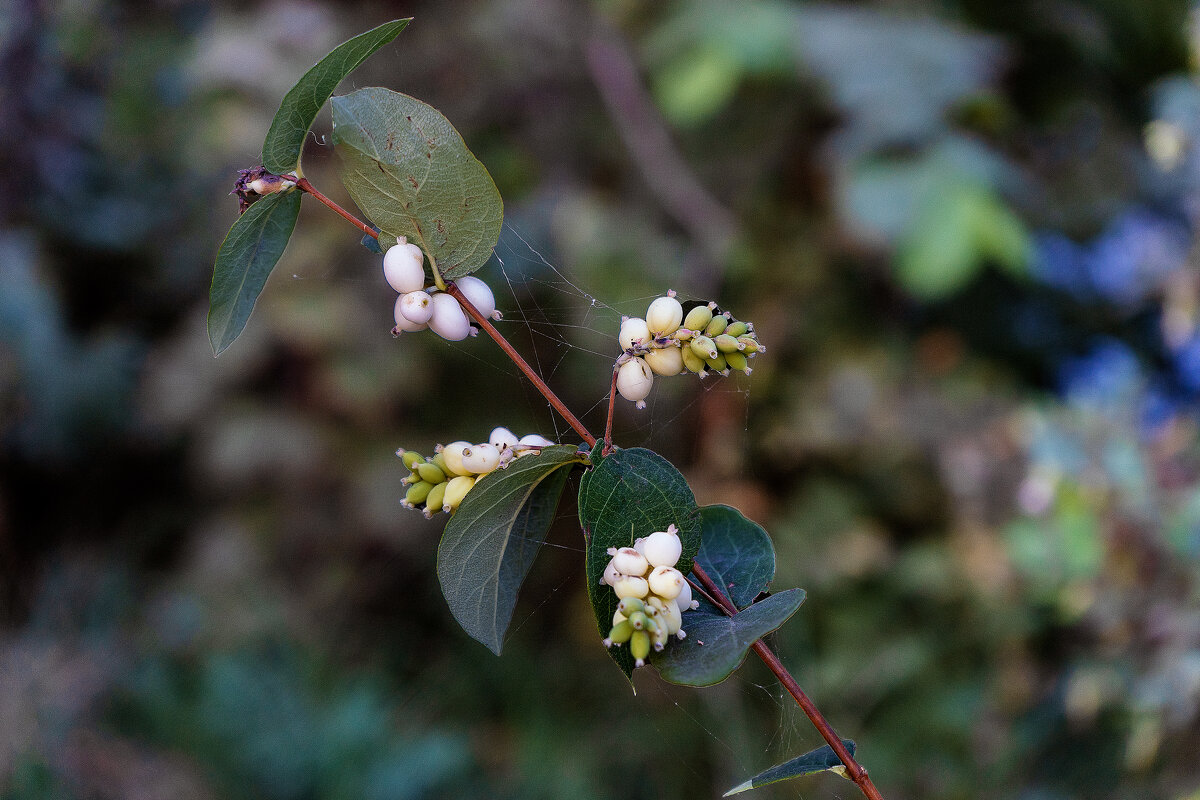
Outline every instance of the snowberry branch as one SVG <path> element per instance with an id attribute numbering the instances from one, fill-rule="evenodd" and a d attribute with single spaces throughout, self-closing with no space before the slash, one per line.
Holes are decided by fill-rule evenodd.
<path id="1" fill-rule="evenodd" d="M 831 726 L 772 650 L 760 639 L 751 646 L 753 650 L 788 691 L 845 766 L 847 776 L 857 785 L 868 800 L 883 800 L 882 796 L 869 778 L 867 771 L 854 759 Z M 446 282 L 445 291 L 459 302 L 464 310 L 497 344 L 556 410 L 590 447 L 594 447 L 597 440 L 510 343 L 470 301 L 453 282 Z M 731 617 L 738 612 L 727 596 L 697 562 L 693 561 L 692 573 L 701 584 L 698 589 Z M 364 233 L 378 239 L 378 232 L 342 208 L 313 187 L 305 177 L 295 181 L 298 188 L 310 194 Z M 604 439 L 606 453 L 611 447 L 612 425 L 619 363 L 614 367 Z"/>
<path id="2" fill-rule="evenodd" d="M 866 770 L 855 760 L 832 727 L 770 648 L 760 639 L 751 646 L 754 651 L 789 692 L 845 766 L 847 775 L 861 790 L 869 800 L 883 800 L 882 796 L 869 777 Z M 698 562 L 694 562 L 692 572 L 703 586 L 708 596 L 715 600 L 727 615 L 732 616 L 737 613 L 737 609 L 725 593 L 703 569 Z"/>
<path id="3" fill-rule="evenodd" d="M 620 367 L 619 360 L 614 366 L 612 376 L 605 432 L 603 441 L 604 445 L 603 454 L 606 455 L 610 453 L 612 449 L 612 430 L 614 414 L 615 401 L 615 397 L 617 393 L 617 384 Z"/>

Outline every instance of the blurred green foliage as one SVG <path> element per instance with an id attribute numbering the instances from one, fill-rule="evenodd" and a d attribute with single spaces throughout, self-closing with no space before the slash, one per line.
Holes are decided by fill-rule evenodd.
<path id="1" fill-rule="evenodd" d="M 996 3 L 606 2 L 570 4 L 488 0 L 382 5 L 14 0 L 0 21 L 0 589 L 0 798 L 74 797 L 708 797 L 820 742 L 758 664 L 711 690 L 682 690 L 639 672 L 633 697 L 599 645 L 586 603 L 580 536 L 566 507 L 530 577 L 499 660 L 456 628 L 433 576 L 439 524 L 402 511 L 397 449 L 484 435 L 494 426 L 562 435 L 542 401 L 488 342 L 389 336 L 392 294 L 353 229 L 307 203 L 294 238 L 242 338 L 214 362 L 203 329 L 212 259 L 236 212 L 234 170 L 252 165 L 282 93 L 331 46 L 402 12 L 416 21 L 342 87 L 384 85 L 430 102 L 450 119 L 495 178 L 508 212 L 494 260 L 479 273 L 496 287 L 506 333 L 594 430 L 601 427 L 618 322 L 668 287 L 719 301 L 755 325 L 769 348 L 749 379 L 660 381 L 647 412 L 618 409 L 618 442 L 655 448 L 683 470 L 701 503 L 730 502 L 773 534 L 780 587 L 802 586 L 809 600 L 774 639 L 792 671 L 862 758 L 887 798 L 1197 798 L 1200 794 L 1200 464 L 1197 459 L 1200 290 L 1193 243 L 1200 188 L 1200 105 L 1193 7 L 1181 0 Z M 342 203 L 324 113 L 305 147 L 306 174 Z M 830 775 L 755 790 L 764 797 L 850 797 L 853 787 Z M 645 158 L 665 140 L 678 159 Z M 657 112 L 625 125 L 640 100 Z"/>

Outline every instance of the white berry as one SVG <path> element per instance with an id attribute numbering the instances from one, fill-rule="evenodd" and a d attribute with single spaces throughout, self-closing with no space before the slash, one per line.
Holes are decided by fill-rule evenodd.
<path id="1" fill-rule="evenodd" d="M 412 323 L 421 324 L 427 324 L 432 316 L 433 310 L 431 296 L 424 291 L 418 290 L 401 295 L 397 306 L 403 316 Z"/>
<path id="2" fill-rule="evenodd" d="M 611 586 L 615 586 L 622 576 L 617 570 L 615 566 L 615 558 L 608 563 L 601 579 L 601 583 Z"/>
<path id="3" fill-rule="evenodd" d="M 680 594 L 685 581 L 680 571 L 670 566 L 657 566 L 649 576 L 648 581 L 651 590 L 657 595 L 667 600 L 672 600 Z"/>
<path id="4" fill-rule="evenodd" d="M 485 282 L 475 276 L 466 276 L 456 280 L 455 283 L 466 298 L 479 312 L 483 317 L 491 317 L 496 310 L 496 306 L 493 292 Z"/>
<path id="5" fill-rule="evenodd" d="M 681 542 L 672 525 L 668 531 L 660 531 L 652 533 L 647 539 L 644 549 L 645 557 L 650 564 L 656 567 L 663 566 L 674 567 L 681 555 Z"/>
<path id="6" fill-rule="evenodd" d="M 613 587 L 616 595 L 622 599 L 628 597 L 645 598 L 649 593 L 649 587 L 647 582 L 644 578 L 632 576 L 622 576 Z"/>
<path id="7" fill-rule="evenodd" d="M 644 359 L 654 373 L 661 376 L 668 376 L 677 375 L 684 371 L 682 351 L 679 346 L 670 346 L 665 348 L 653 349 L 644 355 Z"/>
<path id="8" fill-rule="evenodd" d="M 551 446 L 555 443 L 540 434 L 529 434 L 520 438 L 518 444 L 523 447 L 539 449 Z"/>
<path id="9" fill-rule="evenodd" d="M 681 612 L 692 610 L 698 607 L 698 602 L 693 600 L 691 586 L 685 579 L 681 587 L 681 590 L 674 600 L 675 603 Z"/>
<path id="10" fill-rule="evenodd" d="M 511 448 L 518 444 L 519 440 L 510 430 L 504 427 L 497 427 L 491 433 L 488 438 L 490 443 L 499 450 Z"/>
<path id="11" fill-rule="evenodd" d="M 469 335 L 471 330 L 468 318 L 457 300 L 448 294 L 438 293 L 432 296 L 431 306 L 432 314 L 428 324 L 432 331 L 448 341 L 459 341 L 464 339 Z"/>
<path id="12" fill-rule="evenodd" d="M 472 446 L 469 442 L 463 441 L 456 441 L 444 446 L 441 453 L 444 462 L 449 469 L 457 475 L 466 475 L 470 473 L 465 467 L 463 461 L 463 454 L 465 449 Z"/>
<path id="13" fill-rule="evenodd" d="M 394 306 L 394 318 L 396 326 L 392 333 L 421 331 L 428 327 L 428 323 L 417 323 L 408 319 L 403 312 L 403 301 L 407 294 L 398 296 Z"/>
<path id="14" fill-rule="evenodd" d="M 643 555 L 631 547 L 619 549 L 614 557 L 613 563 L 618 572 L 624 575 L 637 576 L 643 576 L 649 568 L 649 564 Z"/>
<path id="15" fill-rule="evenodd" d="M 664 335 L 672 333 L 679 328 L 683 318 L 682 304 L 672 295 L 656 298 L 647 309 L 646 320 L 650 332 L 656 335 Z"/>
<path id="16" fill-rule="evenodd" d="M 396 245 L 388 249 L 384 256 L 383 269 L 386 280 L 397 292 L 403 294 L 423 288 L 425 276 L 423 265 L 423 253 L 419 247 L 406 241 L 401 236 Z"/>
<path id="17" fill-rule="evenodd" d="M 499 450 L 489 443 L 481 443 L 465 448 L 462 452 L 462 465 L 469 471 L 476 474 L 485 474 L 494 470 L 499 466 L 500 458 Z"/>
<path id="18" fill-rule="evenodd" d="M 653 386 L 654 374 L 644 359 L 640 357 L 635 357 L 620 367 L 617 378 L 617 389 L 621 396 L 625 399 L 636 403 L 638 408 L 645 408 L 644 401 Z"/>
<path id="19" fill-rule="evenodd" d="M 652 339 L 646 320 L 634 317 L 624 319 L 621 326 L 619 337 L 620 346 L 627 351 L 638 344 Z"/>

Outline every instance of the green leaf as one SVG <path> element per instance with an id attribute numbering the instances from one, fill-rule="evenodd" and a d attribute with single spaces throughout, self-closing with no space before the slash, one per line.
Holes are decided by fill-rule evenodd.
<path id="1" fill-rule="evenodd" d="M 387 89 L 374 87 L 333 98 L 333 140 L 340 156 L 341 177 L 353 199 L 382 232 L 380 240 L 391 242 L 401 235 L 420 245 L 446 279 L 454 279 L 474 272 L 488 261 L 500 234 L 503 218 L 503 202 L 486 168 L 472 154 L 457 131 L 440 112 L 419 100 Z"/>
<path id="2" fill-rule="evenodd" d="M 721 504 L 700 508 L 703 529 L 702 543 L 696 560 L 717 585 L 725 589 L 726 593 L 738 608 L 749 606 L 760 593 L 766 590 L 775 573 L 775 552 L 770 537 L 763 528 L 743 515 L 736 509 Z"/>
<path id="3" fill-rule="evenodd" d="M 686 612 L 683 616 L 683 628 L 687 635 L 685 639 L 672 641 L 663 651 L 651 654 L 651 662 L 665 680 L 678 684 L 692 686 L 709 686 L 723 681 L 741 664 L 753 643 L 778 628 L 799 609 L 805 598 L 804 590 L 795 588 L 769 596 L 731 617 L 719 614 L 703 604 L 699 610 Z"/>
<path id="4" fill-rule="evenodd" d="M 507 467 L 479 478 L 446 526 L 438 549 L 437 569 L 442 590 L 453 616 L 468 634 L 498 655 L 516 603 L 518 591 L 529 571 L 549 529 L 571 467 L 584 461 L 574 446 L 558 445 L 543 449 L 540 454 L 518 458 Z"/>
<path id="5" fill-rule="evenodd" d="M 821 747 L 764 771 L 747 781 L 732 788 L 722 796 L 728 796 L 793 778 L 813 774 L 824 771 L 835 771 L 844 776 L 844 766 L 829 744 Z M 853 757 L 857 747 L 852 740 L 841 740 L 843 744 Z"/>
<path id="6" fill-rule="evenodd" d="M 219 355 L 241 334 L 269 275 L 284 251 L 295 225 L 301 205 L 301 191 L 289 191 L 269 195 L 251 205 L 233 224 L 218 252 L 210 292 L 210 308 L 208 318 L 209 339 L 215 355 Z"/>
<path id="7" fill-rule="evenodd" d="M 305 138 L 319 110 L 330 97 L 338 84 L 372 54 L 396 38 L 412 18 L 394 20 L 357 36 L 341 44 L 325 56 L 304 75 L 286 94 L 273 120 L 263 144 L 262 157 L 264 167 L 273 173 L 282 174 L 298 169 Z"/>
<path id="8" fill-rule="evenodd" d="M 587 538 L 586 571 L 589 594 L 601 638 L 608 635 L 618 600 L 609 586 L 599 584 L 609 558 L 607 548 L 631 546 L 634 539 L 676 524 L 683 548 L 678 566 L 686 573 L 700 546 L 701 527 L 699 511 L 692 492 L 683 476 L 664 458 L 645 448 L 615 450 L 582 476 L 579 495 L 579 517 Z M 608 649 L 610 655 L 628 676 L 632 675 L 633 660 L 628 647 Z"/>

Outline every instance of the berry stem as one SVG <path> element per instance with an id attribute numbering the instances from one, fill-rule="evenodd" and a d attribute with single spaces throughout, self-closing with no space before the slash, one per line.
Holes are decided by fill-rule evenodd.
<path id="1" fill-rule="evenodd" d="M 477 310 L 453 282 L 447 282 L 445 291 L 455 298 L 474 321 L 499 345 L 502 350 L 537 388 L 550 404 L 583 439 L 590 447 L 594 447 L 597 440 L 586 428 L 580 420 L 573 414 L 499 331 L 492 325 L 490 320 Z"/>
<path id="2" fill-rule="evenodd" d="M 368 235 L 378 240 L 379 234 L 373 228 L 344 209 L 319 191 L 305 178 L 299 177 L 296 182 L 296 187 L 308 193 Z"/>
<path id="3" fill-rule="evenodd" d="M 869 778 L 867 771 L 855 760 L 832 727 L 770 648 L 760 639 L 751 646 L 753 650 L 788 691 L 844 765 L 848 776 L 869 800 L 883 800 L 882 796 Z M 698 562 L 693 561 L 692 574 L 700 581 L 708 596 L 714 599 L 727 615 L 732 616 L 737 613 L 737 608 L 723 591 L 703 569 Z"/>
<path id="4" fill-rule="evenodd" d="M 604 447 L 602 451 L 602 455 L 608 455 L 612 449 L 612 430 L 614 415 L 615 399 L 620 362 L 618 361 L 613 368 L 604 438 Z"/>

